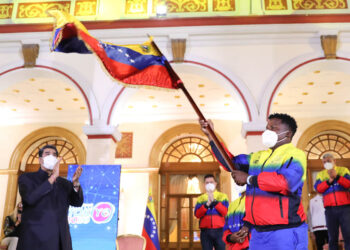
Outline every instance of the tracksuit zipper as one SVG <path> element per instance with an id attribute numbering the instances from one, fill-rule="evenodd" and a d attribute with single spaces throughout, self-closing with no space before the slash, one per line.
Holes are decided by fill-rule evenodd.
<path id="1" fill-rule="evenodd" d="M 256 222 L 254 218 L 253 211 L 253 207 L 255 196 L 255 185 L 253 188 L 253 197 L 251 205 L 251 213 L 254 224 L 256 225 Z M 262 172 L 265 165 L 265 164 L 269 158 L 270 158 L 274 151 L 273 149 L 271 153 L 269 156 L 264 162 L 262 166 L 261 171 Z"/>
<path id="2" fill-rule="evenodd" d="M 283 209 L 282 202 L 282 198 L 283 197 L 279 196 L 279 202 L 280 208 L 281 218 L 283 218 Z"/>
<path id="3" fill-rule="evenodd" d="M 332 188 L 333 190 L 334 197 L 335 201 L 337 207 L 338 206 L 337 203 L 335 191 L 334 188 L 334 184 Z"/>
<path id="4" fill-rule="evenodd" d="M 280 210 L 281 218 L 283 218 L 283 209 L 282 198 L 283 197 L 279 196 L 279 202 Z M 287 169 L 289 167 L 293 159 L 293 157 L 291 157 L 286 167 Z"/>

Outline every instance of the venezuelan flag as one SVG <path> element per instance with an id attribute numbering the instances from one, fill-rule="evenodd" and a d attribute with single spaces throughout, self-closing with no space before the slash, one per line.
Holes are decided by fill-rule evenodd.
<path id="1" fill-rule="evenodd" d="M 173 77 L 166 65 L 169 65 L 166 59 L 156 47 L 151 37 L 146 43 L 134 45 L 117 45 L 109 43 L 105 43 L 98 40 L 91 36 L 87 30 L 76 18 L 65 12 L 57 10 L 51 10 L 47 12 L 55 18 L 55 27 L 53 33 L 53 37 L 51 45 L 51 50 L 56 52 L 88 54 L 93 53 L 98 56 L 105 68 L 113 78 L 129 85 L 149 86 L 173 89 L 178 89 L 178 84 L 177 79 Z"/>
<path id="2" fill-rule="evenodd" d="M 160 250 L 159 240 L 157 226 L 155 214 L 154 202 L 152 196 L 151 190 L 150 188 L 149 193 L 148 200 L 146 210 L 142 235 L 146 240 L 146 246 L 145 250 Z"/>

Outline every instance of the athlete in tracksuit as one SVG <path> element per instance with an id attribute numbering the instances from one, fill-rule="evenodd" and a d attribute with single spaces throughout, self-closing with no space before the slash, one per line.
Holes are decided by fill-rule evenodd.
<path id="1" fill-rule="evenodd" d="M 231 156 L 235 169 L 232 173 L 232 176 L 238 185 L 242 185 L 247 184 L 246 199 L 245 207 L 246 213 L 244 220 L 252 226 L 251 233 L 251 237 L 249 249 L 253 250 L 257 249 L 272 250 L 307 250 L 308 240 L 307 232 L 306 217 L 301 200 L 302 189 L 306 176 L 306 158 L 305 154 L 302 150 L 298 149 L 290 143 L 296 131 L 297 127 L 295 119 L 285 114 L 273 114 L 269 116 L 266 130 L 262 136 L 263 142 L 269 149 L 249 154 L 244 154 L 236 156 Z M 207 131 L 207 127 L 211 126 L 210 122 L 200 121 L 204 133 L 206 133 L 210 140 L 210 144 L 215 155 L 221 164 L 227 169 L 229 169 L 216 147 Z"/>
<path id="2" fill-rule="evenodd" d="M 217 250 L 225 250 L 225 244 L 222 240 L 223 232 L 223 228 L 225 224 L 225 216 L 226 216 L 229 204 L 227 195 L 216 190 L 216 183 L 215 179 L 213 175 L 209 174 L 204 177 L 206 191 L 208 192 L 198 197 L 194 213 L 196 217 L 200 220 L 199 226 L 201 230 L 200 238 L 202 247 L 203 250 L 213 250 L 213 246 Z"/>
<path id="3" fill-rule="evenodd" d="M 334 156 L 328 153 L 323 156 L 322 159 L 325 169 L 318 173 L 316 177 L 315 188 L 318 192 L 323 194 L 323 198 L 325 210 L 327 228 L 328 228 L 329 246 L 329 250 L 338 249 L 339 226 L 340 226 L 344 241 L 346 250 L 350 250 L 350 190 L 349 192 L 350 184 L 350 172 L 348 168 L 336 166 Z"/>
<path id="4" fill-rule="evenodd" d="M 244 236 L 240 236 L 238 233 L 244 225 L 243 219 L 245 215 L 245 202 L 246 194 L 244 191 L 239 198 L 230 203 L 228 211 L 226 216 L 225 223 L 223 239 L 227 246 L 226 249 L 229 250 L 245 250 L 249 248 L 249 240 L 250 236 L 248 233 Z"/>

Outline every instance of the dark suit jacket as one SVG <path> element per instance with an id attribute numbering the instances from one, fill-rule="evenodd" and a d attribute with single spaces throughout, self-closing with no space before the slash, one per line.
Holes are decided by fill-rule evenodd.
<path id="1" fill-rule="evenodd" d="M 74 190 L 72 182 L 60 177 L 57 178 L 55 183 L 52 185 L 48 182 L 49 175 L 44 171 L 40 169 L 36 172 L 22 174 L 19 178 L 19 191 L 22 198 L 23 205 L 23 209 L 19 240 L 17 250 L 71 250 L 72 246 L 68 222 L 68 211 L 69 205 L 81 207 L 83 203 L 83 193 L 80 186 L 78 193 Z"/>

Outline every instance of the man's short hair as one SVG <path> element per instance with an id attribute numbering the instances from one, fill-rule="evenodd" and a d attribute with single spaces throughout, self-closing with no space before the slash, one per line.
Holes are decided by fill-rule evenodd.
<path id="1" fill-rule="evenodd" d="M 327 153 L 323 155 L 322 158 L 322 159 L 329 158 L 334 159 L 334 157 L 332 153 Z"/>
<path id="2" fill-rule="evenodd" d="M 292 133 L 292 137 L 293 137 L 297 130 L 297 124 L 294 118 L 287 114 L 279 113 L 276 113 L 269 115 L 268 119 L 277 119 L 281 120 L 282 123 L 287 125 L 291 131 Z"/>
<path id="3" fill-rule="evenodd" d="M 56 150 L 55 151 L 57 156 L 58 156 L 58 152 L 56 147 L 53 145 L 47 145 L 43 146 L 43 147 L 39 149 L 39 157 L 42 157 L 44 150 L 48 148 Z"/>
<path id="4" fill-rule="evenodd" d="M 204 176 L 204 181 L 208 178 L 213 178 L 216 182 L 214 175 L 212 174 L 208 174 Z"/>

